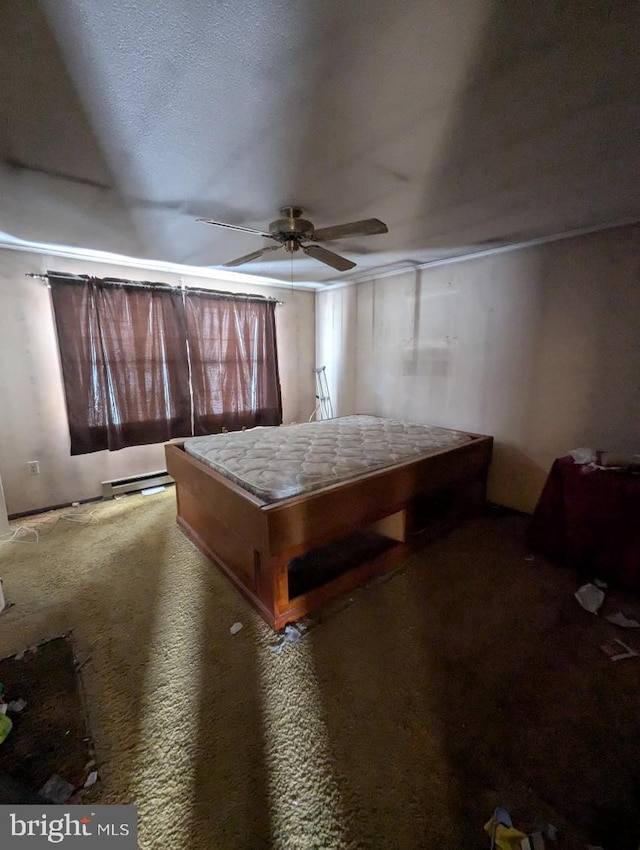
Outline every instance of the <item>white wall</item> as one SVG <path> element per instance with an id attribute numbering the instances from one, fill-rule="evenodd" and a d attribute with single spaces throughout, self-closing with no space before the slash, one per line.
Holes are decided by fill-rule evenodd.
<path id="1" fill-rule="evenodd" d="M 372 413 L 491 434 L 496 438 L 489 497 L 499 503 L 526 511 L 532 511 L 553 459 L 578 446 L 640 449 L 640 227 L 632 226 L 422 271 L 415 271 L 317 294 L 317 364 L 326 366 L 336 413 Z"/>
<path id="2" fill-rule="evenodd" d="M 176 275 L 70 259 L 52 258 L 0 249 L 0 471 L 9 515 L 100 495 L 100 481 L 165 468 L 163 445 L 151 445 L 71 457 L 61 374 L 49 292 L 42 281 L 24 277 L 27 272 L 41 273 L 48 268 L 73 273 L 179 283 Z M 183 277 L 184 284 L 228 291 L 255 292 L 286 302 L 276 310 L 277 332 L 284 422 L 306 420 L 314 408 L 315 302 L 314 293 L 284 288 L 267 288 L 254 284 L 229 284 L 203 278 Z M 40 475 L 29 475 L 26 463 L 31 460 L 39 460 Z"/>

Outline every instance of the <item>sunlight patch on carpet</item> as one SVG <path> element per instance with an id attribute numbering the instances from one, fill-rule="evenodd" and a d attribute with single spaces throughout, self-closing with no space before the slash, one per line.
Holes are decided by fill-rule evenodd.
<path id="1" fill-rule="evenodd" d="M 290 647 L 276 657 L 270 650 L 264 648 L 259 658 L 261 689 L 263 697 L 263 721 L 272 839 L 274 848 L 331 848 L 341 850 L 351 845 L 345 834 L 345 826 L 348 822 L 336 776 L 328 732 L 323 716 L 324 712 L 310 643 L 303 641 L 294 647 Z"/>
<path id="2" fill-rule="evenodd" d="M 165 836 L 170 845 L 170 836 L 188 833 L 192 812 L 198 732 L 200 671 L 202 662 L 201 629 L 204 612 L 202 574 L 198 567 L 198 561 L 181 563 L 168 551 L 161 561 L 163 569 L 153 587 L 149 588 L 150 604 L 154 605 L 154 618 L 150 633 L 148 662 L 140 674 L 144 680 L 141 695 L 140 718 L 131 784 L 131 803 L 138 804 L 140 825 L 149 834 Z"/>

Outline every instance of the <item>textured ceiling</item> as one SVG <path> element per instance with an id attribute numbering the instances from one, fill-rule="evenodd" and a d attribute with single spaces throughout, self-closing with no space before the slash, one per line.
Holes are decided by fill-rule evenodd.
<path id="1" fill-rule="evenodd" d="M 640 19 L 636 2 L 485 0 L 226 0 L 109 0 L 4 0 L 0 5 L 0 68 L 3 123 L 0 144 L 0 230 L 20 239 L 79 246 L 151 259 L 214 266 L 262 246 L 261 238 L 197 224 L 198 215 L 263 229 L 284 203 L 297 203 L 318 227 L 376 215 L 389 225 L 389 234 L 341 241 L 327 246 L 357 261 L 359 275 L 369 267 L 388 268 L 640 216 L 638 128 L 640 124 Z M 282 250 L 238 270 L 290 280 L 290 258 Z M 324 281 L 340 275 L 315 261 L 295 255 L 294 280 Z"/>

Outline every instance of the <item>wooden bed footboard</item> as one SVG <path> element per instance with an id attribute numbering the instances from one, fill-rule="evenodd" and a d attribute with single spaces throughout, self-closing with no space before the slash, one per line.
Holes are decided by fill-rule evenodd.
<path id="1" fill-rule="evenodd" d="M 486 479 L 491 459 L 492 437 L 471 434 L 471 441 L 401 465 L 369 473 L 333 486 L 268 504 L 185 452 L 182 444 L 169 444 L 165 447 L 168 472 L 176 482 L 178 524 L 188 537 L 213 561 L 275 630 L 365 583 L 370 577 L 390 570 L 407 551 L 407 533 L 418 531 L 430 506 L 447 495 L 465 512 L 482 507 L 486 494 Z M 352 540 L 356 532 L 377 539 L 382 535 L 391 543 L 318 586 L 290 596 L 290 564 L 304 564 L 304 557 L 320 560 L 323 547 L 329 547 L 330 560 L 335 560 L 336 542 Z"/>

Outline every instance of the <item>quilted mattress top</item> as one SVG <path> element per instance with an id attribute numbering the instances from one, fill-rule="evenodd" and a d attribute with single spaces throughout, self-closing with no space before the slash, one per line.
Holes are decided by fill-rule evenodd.
<path id="1" fill-rule="evenodd" d="M 467 434 L 442 428 L 365 415 L 354 415 L 322 421 L 278 427 L 258 427 L 244 431 L 190 438 L 185 441 L 185 451 L 265 501 L 272 502 L 341 482 L 359 475 L 412 460 L 472 440 Z"/>

